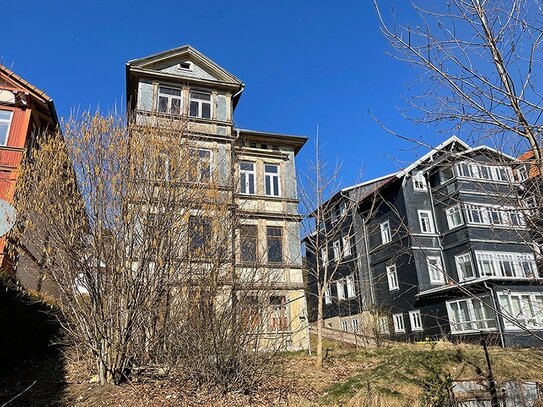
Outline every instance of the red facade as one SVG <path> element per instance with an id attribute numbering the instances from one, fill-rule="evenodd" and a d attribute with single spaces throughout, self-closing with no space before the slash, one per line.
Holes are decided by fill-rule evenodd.
<path id="1" fill-rule="evenodd" d="M 44 93 L 5 67 L 0 64 L 0 198 L 12 202 L 15 190 L 19 167 L 25 154 L 31 154 L 35 142 L 35 138 L 44 131 L 53 129 L 57 126 L 58 122 L 52 99 Z M 5 267 L 5 237 L 0 237 L 0 260 Z"/>

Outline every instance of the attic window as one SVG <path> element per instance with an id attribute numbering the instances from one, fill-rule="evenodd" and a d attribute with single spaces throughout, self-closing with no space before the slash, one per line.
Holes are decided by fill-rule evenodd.
<path id="1" fill-rule="evenodd" d="M 178 69 L 183 70 L 192 70 L 192 64 L 190 62 L 186 61 L 182 62 L 181 61 L 178 65 Z"/>

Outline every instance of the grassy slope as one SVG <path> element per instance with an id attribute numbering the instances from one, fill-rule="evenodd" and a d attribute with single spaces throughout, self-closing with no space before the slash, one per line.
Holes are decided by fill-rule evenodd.
<path id="1" fill-rule="evenodd" d="M 308 366 L 302 373 L 301 379 L 313 386 L 319 395 L 318 402 L 325 405 L 344 405 L 361 406 L 366 404 L 370 398 L 380 402 L 369 405 L 386 405 L 390 406 L 417 405 L 421 394 L 421 384 L 439 377 L 443 378 L 447 377 L 456 380 L 476 380 L 481 377 L 477 372 L 478 368 L 486 372 L 486 366 L 483 352 L 480 346 L 472 345 L 453 345 L 448 343 L 426 344 L 393 344 L 382 348 L 364 349 L 345 349 L 340 345 L 328 340 L 324 347 L 330 349 L 331 356 L 323 372 L 317 372 Z M 504 349 L 493 347 L 490 351 L 493 370 L 497 380 L 526 380 L 543 382 L 543 351 L 530 349 Z"/>

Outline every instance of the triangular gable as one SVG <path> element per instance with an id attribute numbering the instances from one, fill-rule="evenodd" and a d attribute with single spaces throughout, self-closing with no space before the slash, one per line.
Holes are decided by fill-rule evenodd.
<path id="1" fill-rule="evenodd" d="M 46 103 L 52 102 L 52 99 L 44 92 L 32 85 L 27 81 L 4 66 L 0 64 L 0 85 L 1 85 L 15 89 L 22 89 L 24 90 L 36 98 Z"/>
<path id="2" fill-rule="evenodd" d="M 181 47 L 165 51 L 146 57 L 129 61 L 128 64 L 131 68 L 137 68 L 150 71 L 184 77 L 225 82 L 238 85 L 242 85 L 241 81 L 233 75 L 210 59 L 189 45 L 186 45 Z"/>
<path id="3" fill-rule="evenodd" d="M 416 161 L 404 169 L 398 172 L 396 176 L 400 178 L 409 173 L 420 165 L 428 161 L 432 160 L 437 153 L 444 152 L 452 152 L 455 148 L 459 152 L 469 150 L 469 145 L 457 137 L 453 136 L 434 148 L 420 158 Z"/>

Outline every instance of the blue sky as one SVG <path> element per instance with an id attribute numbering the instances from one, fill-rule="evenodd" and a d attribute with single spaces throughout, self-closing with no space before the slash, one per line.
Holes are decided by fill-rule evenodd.
<path id="1" fill-rule="evenodd" d="M 333 163 L 338 159 L 343 162 L 342 183 L 346 185 L 394 171 L 425 152 L 395 138 L 381 129 L 369 115 L 370 111 L 388 126 L 399 132 L 424 137 L 434 145 L 443 139 L 433 129 L 415 128 L 396 112 L 407 85 L 417 79 L 416 71 L 385 54 L 391 50 L 380 32 L 372 1 L 221 1 L 209 0 L 204 2 L 186 1 L 100 0 L 90 1 L 29 0 L 22 2 L 9 2 L 3 5 L 3 32 L 9 34 L 0 49 L 1 62 L 52 96 L 60 116 L 68 116 L 71 109 L 107 109 L 124 104 L 126 61 L 189 43 L 241 79 L 247 85 L 235 114 L 236 125 L 240 127 L 314 137 L 318 126 L 326 160 Z M 397 15 L 407 22 L 414 17 L 404 0 L 386 0 L 384 5 L 394 4 Z M 311 140 L 299 155 L 298 164 L 302 171 L 312 151 Z"/>

